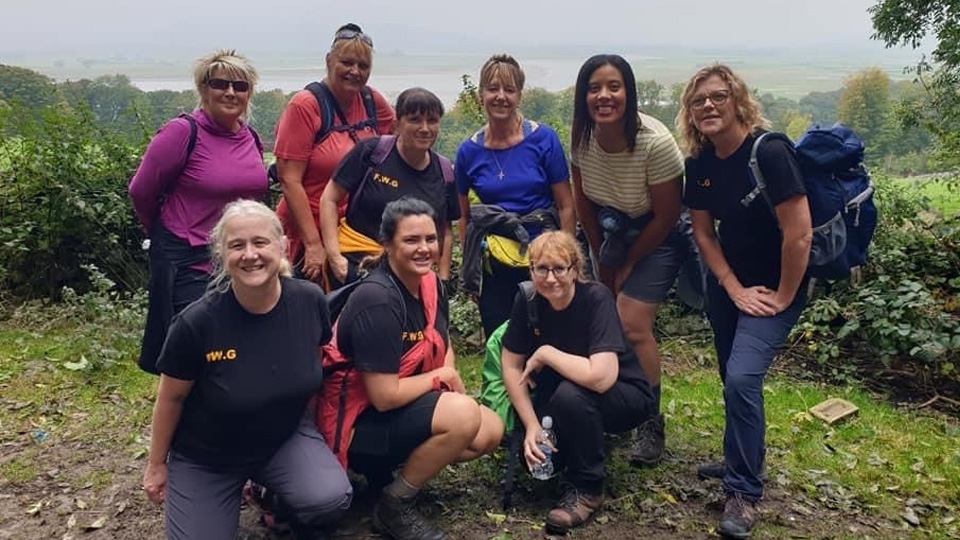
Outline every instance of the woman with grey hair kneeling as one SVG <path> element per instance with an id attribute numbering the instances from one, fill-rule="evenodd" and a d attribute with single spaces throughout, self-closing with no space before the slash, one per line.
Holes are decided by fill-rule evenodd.
<path id="1" fill-rule="evenodd" d="M 142 485 L 152 502 L 165 502 L 167 538 L 172 540 L 201 539 L 231 539 L 237 536 L 242 487 L 249 477 L 277 494 L 292 511 L 294 531 L 299 539 L 321 539 L 321 528 L 339 518 L 352 502 L 352 489 L 345 473 L 314 426 L 311 398 L 321 387 L 322 371 L 317 352 L 332 337 L 326 298 L 317 284 L 290 278 L 290 266 L 284 255 L 286 247 L 279 220 L 269 208 L 255 201 L 241 200 L 228 204 L 210 236 L 215 279 L 205 296 L 182 311 L 173 322 L 157 364 L 161 374 L 154 411 L 149 457 Z"/>

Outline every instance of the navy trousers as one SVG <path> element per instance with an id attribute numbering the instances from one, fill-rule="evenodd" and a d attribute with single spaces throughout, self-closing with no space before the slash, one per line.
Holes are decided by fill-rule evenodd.
<path id="1" fill-rule="evenodd" d="M 763 395 L 763 384 L 767 371 L 780 347 L 797 321 L 805 303 L 806 280 L 802 283 L 794 300 L 783 312 L 771 317 L 757 317 L 741 312 L 712 275 L 708 281 L 708 313 L 713 331 L 723 389 L 725 408 L 724 453 L 726 470 L 722 485 L 726 493 L 739 493 L 750 500 L 757 500 L 763 495 L 763 483 L 760 477 L 765 457 L 765 419 Z"/>

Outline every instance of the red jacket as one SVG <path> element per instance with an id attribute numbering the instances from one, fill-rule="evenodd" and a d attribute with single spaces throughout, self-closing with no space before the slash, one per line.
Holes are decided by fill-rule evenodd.
<path id="1" fill-rule="evenodd" d="M 322 361 L 326 372 L 318 402 L 316 422 L 319 430 L 342 465 L 347 468 L 347 456 L 354 425 L 358 417 L 370 404 L 360 373 L 355 369 L 351 360 L 344 357 L 337 347 L 337 323 L 333 324 L 333 336 L 328 344 L 322 347 Z M 419 290 L 425 312 L 427 325 L 424 331 L 424 339 L 415 344 L 400 360 L 399 377 L 407 377 L 418 371 L 425 373 L 442 367 L 446 354 L 446 344 L 444 338 L 435 327 L 439 296 L 437 276 L 431 272 L 421 278 Z"/>

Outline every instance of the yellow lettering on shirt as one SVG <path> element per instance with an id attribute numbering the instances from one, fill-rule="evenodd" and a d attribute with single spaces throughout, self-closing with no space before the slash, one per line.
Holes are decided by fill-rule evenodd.
<path id="1" fill-rule="evenodd" d="M 708 188 L 712 185 L 711 179 L 708 178 L 698 179 L 697 183 L 699 187 Z"/>
<path id="2" fill-rule="evenodd" d="M 205 356 L 207 362 L 233 361 L 237 358 L 237 350 L 232 348 L 224 350 L 218 349 L 208 351 Z"/>
<path id="3" fill-rule="evenodd" d="M 374 172 L 373 177 L 374 180 L 394 188 L 398 188 L 399 184 L 398 180 L 389 177 L 382 174 L 378 172 Z"/>
<path id="4" fill-rule="evenodd" d="M 417 331 L 415 332 L 402 332 L 402 341 L 417 342 L 424 340 L 424 331 Z"/>

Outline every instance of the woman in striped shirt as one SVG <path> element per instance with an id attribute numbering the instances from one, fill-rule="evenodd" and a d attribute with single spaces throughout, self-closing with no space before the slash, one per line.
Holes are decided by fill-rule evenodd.
<path id="1" fill-rule="evenodd" d="M 586 234 L 599 279 L 615 293 L 620 319 L 654 393 L 657 406 L 660 400 L 660 358 L 653 330 L 655 316 L 690 252 L 690 244 L 677 227 L 681 209 L 681 181 L 683 173 L 683 159 L 674 137 L 664 124 L 638 110 L 636 82 L 632 69 L 625 59 L 617 55 L 597 55 L 588 59 L 581 68 L 576 82 L 572 145 L 572 171 L 575 204 L 579 219 Z M 630 459 L 637 464 L 656 465 L 661 458 L 664 446 L 663 415 L 655 414 L 640 426 Z"/>

